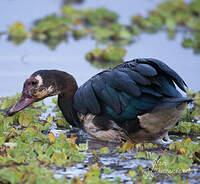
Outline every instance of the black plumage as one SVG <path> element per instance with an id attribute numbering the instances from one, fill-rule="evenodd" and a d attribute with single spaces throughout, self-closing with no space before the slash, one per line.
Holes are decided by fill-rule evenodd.
<path id="1" fill-rule="evenodd" d="M 79 111 L 85 114 L 89 113 L 96 114 L 102 114 L 100 113 L 109 114 L 115 121 L 122 122 L 131 119 L 135 118 L 140 115 L 153 111 L 155 109 L 165 108 L 175 106 L 180 102 L 184 101 L 184 97 L 182 97 L 181 93 L 177 90 L 175 84 L 185 91 L 186 84 L 180 76 L 174 71 L 161 61 L 154 59 L 136 59 L 134 60 L 125 62 L 112 69 L 107 70 L 98 74 L 93 77 L 79 88 L 74 97 L 74 106 L 75 110 Z M 173 104 L 168 102 L 171 98 L 176 99 Z"/>

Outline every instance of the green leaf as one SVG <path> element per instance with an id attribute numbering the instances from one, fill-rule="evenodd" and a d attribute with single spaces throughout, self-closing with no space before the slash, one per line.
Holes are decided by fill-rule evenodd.
<path id="1" fill-rule="evenodd" d="M 108 147 L 104 147 L 100 149 L 100 154 L 105 154 L 110 152 L 109 148 Z"/>

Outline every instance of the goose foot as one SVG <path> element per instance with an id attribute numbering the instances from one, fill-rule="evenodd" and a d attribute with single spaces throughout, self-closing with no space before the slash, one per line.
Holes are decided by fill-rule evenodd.
<path id="1" fill-rule="evenodd" d="M 162 139 L 158 139 L 152 142 L 159 145 L 161 145 L 166 146 L 170 144 L 169 142 L 165 141 Z"/>
<path id="2" fill-rule="evenodd" d="M 168 144 L 173 143 L 173 140 L 170 139 L 167 131 L 162 139 L 164 141 Z"/>
<path id="3" fill-rule="evenodd" d="M 172 143 L 174 141 L 170 139 L 168 135 L 168 132 L 167 132 L 162 139 L 158 139 L 153 142 L 160 145 L 166 146 Z"/>

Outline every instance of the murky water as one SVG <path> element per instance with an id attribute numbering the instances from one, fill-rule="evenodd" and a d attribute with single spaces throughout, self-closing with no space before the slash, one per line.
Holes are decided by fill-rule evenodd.
<path id="1" fill-rule="evenodd" d="M 44 45 L 27 39 L 23 44 L 17 46 L 7 40 L 7 35 L 0 36 L 0 97 L 5 96 L 13 95 L 17 92 L 21 92 L 24 80 L 33 72 L 40 69 L 57 69 L 69 72 L 75 77 L 79 85 L 101 70 L 93 67 L 90 63 L 85 60 L 85 54 L 95 47 L 95 42 L 88 38 L 78 41 L 74 41 L 71 37 L 67 42 L 63 42 L 53 51 Z M 127 53 L 125 60 L 131 60 L 132 58 L 153 57 L 164 61 L 177 71 L 183 77 L 190 88 L 196 91 L 200 90 L 199 80 L 200 60 L 200 55 L 194 55 L 192 50 L 182 48 L 181 41 L 184 35 L 178 34 L 175 40 L 168 40 L 166 33 L 161 32 L 151 35 L 147 34 L 142 34 L 139 38 L 136 43 L 126 47 Z M 119 176 L 124 180 L 122 182 L 130 183 L 130 179 L 125 175 L 129 169 L 134 169 L 140 164 L 145 167 L 151 166 L 153 162 L 137 159 L 133 159 L 134 153 L 130 152 L 123 154 L 126 160 L 121 161 L 122 155 L 118 155 L 114 154 L 116 149 L 116 145 L 99 142 L 90 139 L 82 133 L 75 133 L 82 138 L 79 142 L 89 141 L 89 152 L 83 154 L 87 156 L 83 164 L 78 164 L 70 168 L 58 169 L 56 177 L 67 175 L 67 177 L 79 176 L 84 175 L 88 167 L 93 161 L 93 156 L 91 150 L 105 146 L 108 146 L 112 152 L 104 156 L 99 158 L 98 162 L 113 169 L 113 171 L 110 175 L 103 174 L 102 177 L 112 179 Z M 28 29 L 34 21 L 47 15 L 60 12 L 60 8 L 63 4 L 63 0 L 34 0 L 34 5 L 32 0 L 5 0 L 0 2 L 0 32 L 8 30 L 8 26 L 17 21 L 20 21 L 25 24 Z M 87 7 L 87 8 L 106 7 L 116 12 L 120 15 L 120 22 L 129 24 L 131 16 L 138 13 L 147 14 L 148 10 L 154 9 L 161 0 L 141 0 L 139 1 L 125 0 L 117 2 L 114 0 L 86 0 L 83 4 L 73 5 L 78 8 Z M 59 133 L 59 130 L 51 129 L 55 133 Z M 172 182 L 168 177 L 165 182 Z"/>
<path id="2" fill-rule="evenodd" d="M 60 130 L 56 129 L 52 129 L 51 132 L 55 135 L 59 135 L 60 131 L 68 135 L 73 135 L 77 137 L 77 143 L 83 143 L 88 142 L 88 151 L 83 153 L 86 157 L 84 161 L 73 166 L 60 169 L 61 168 L 55 168 L 56 173 L 53 177 L 59 178 L 65 176 L 68 178 L 79 177 L 83 178 L 85 173 L 89 170 L 87 168 L 93 164 L 97 163 L 101 166 L 108 167 L 112 170 L 109 174 L 101 173 L 101 178 L 106 179 L 113 181 L 117 178 L 120 178 L 120 182 L 128 184 L 132 184 L 133 183 L 130 178 L 126 175 L 129 170 L 136 170 L 139 165 L 143 167 L 145 171 L 151 171 L 151 169 L 153 164 L 153 160 L 149 160 L 139 159 L 134 158 L 137 152 L 138 151 L 131 151 L 119 154 L 117 154 L 118 150 L 117 148 L 120 144 L 113 143 L 109 143 L 95 140 L 82 131 L 77 130 L 65 131 Z M 181 174 L 183 180 L 187 180 L 190 183 L 197 184 L 199 183 L 198 179 L 200 178 L 200 171 L 198 167 L 194 167 L 192 173 L 188 174 Z M 167 183 L 165 184 L 173 183 L 173 176 L 166 174 L 162 174 L 154 173 L 154 175 L 158 177 L 157 179 L 157 183 Z M 97 157 L 93 155 L 92 150 L 98 150 L 103 147 L 109 147 L 110 152 Z M 164 150 L 169 151 L 168 146 L 163 146 L 159 145 L 158 148 L 154 148 L 151 152 L 158 153 Z M 181 141 L 182 139 L 188 137 L 181 136 L 177 136 L 173 135 L 169 137 L 174 141 L 176 140 Z M 194 142 L 196 139 L 194 136 Z"/>

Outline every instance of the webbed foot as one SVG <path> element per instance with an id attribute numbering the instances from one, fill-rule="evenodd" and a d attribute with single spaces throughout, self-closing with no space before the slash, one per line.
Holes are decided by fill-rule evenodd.
<path id="1" fill-rule="evenodd" d="M 167 132 L 162 139 L 158 139 L 153 142 L 160 145 L 166 146 L 172 143 L 174 141 L 170 139 L 168 135 L 168 132 Z"/>
<path id="2" fill-rule="evenodd" d="M 173 140 L 170 139 L 167 131 L 162 139 L 164 141 L 168 144 L 173 143 Z"/>

